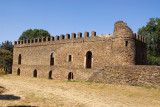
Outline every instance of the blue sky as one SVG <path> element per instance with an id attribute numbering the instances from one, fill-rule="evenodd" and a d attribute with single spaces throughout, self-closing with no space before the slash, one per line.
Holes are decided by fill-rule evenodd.
<path id="1" fill-rule="evenodd" d="M 93 30 L 97 32 L 97 34 L 104 34 L 108 33 L 113 34 L 113 29 L 115 21 L 121 20 L 127 23 L 129 27 L 133 30 L 134 33 L 137 33 L 137 30 L 146 24 L 149 20 L 149 18 L 156 18 L 156 17 L 160 18 L 160 0 L 0 0 L 0 44 L 6 40 L 13 41 L 17 41 L 22 32 L 28 29 L 43 29 L 48 31 L 52 36 L 69 33 L 75 33 L 88 31 L 90 32 Z"/>

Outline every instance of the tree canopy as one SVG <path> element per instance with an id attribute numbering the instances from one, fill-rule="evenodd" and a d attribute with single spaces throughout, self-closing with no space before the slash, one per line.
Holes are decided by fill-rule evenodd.
<path id="1" fill-rule="evenodd" d="M 33 29 L 29 29 L 25 31 L 24 31 L 20 37 L 19 36 L 19 40 L 31 39 L 45 37 L 49 37 L 50 35 L 48 31 L 41 29 L 37 29 L 31 30 Z"/>
<path id="2" fill-rule="evenodd" d="M 13 50 L 13 46 L 12 42 L 7 40 L 7 41 L 1 43 L 3 44 L 0 44 L 0 66 L 1 70 L 3 67 L 5 71 L 11 71 L 12 65 Z"/>
<path id="3" fill-rule="evenodd" d="M 8 68 L 6 69 L 11 70 L 12 64 L 12 56 L 13 56 L 12 52 L 11 52 L 7 50 L 0 50 L 0 68 Z"/>
<path id="4" fill-rule="evenodd" d="M 1 46 L 0 44 L 0 49 L 7 50 L 11 52 L 13 52 L 13 46 L 12 42 L 7 40 L 8 41 L 2 42 Z"/>
<path id="5" fill-rule="evenodd" d="M 146 26 L 144 26 L 138 30 L 138 34 L 146 36 L 147 40 L 147 60 L 148 64 L 159 65 L 160 65 L 160 18 L 150 18 L 150 21 L 148 22 Z"/>

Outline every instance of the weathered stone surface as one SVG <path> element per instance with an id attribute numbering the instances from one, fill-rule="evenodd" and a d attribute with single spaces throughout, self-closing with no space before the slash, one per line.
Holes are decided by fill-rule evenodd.
<path id="1" fill-rule="evenodd" d="M 147 71 L 148 67 L 144 66 L 138 67 L 135 71 L 133 69 L 135 65 L 144 65 L 146 62 L 146 44 L 144 38 L 140 37 L 133 33 L 131 29 L 127 25 L 127 24 L 121 21 L 115 22 L 113 36 L 102 37 L 96 36 L 96 32 L 92 31 L 90 38 L 89 36 L 89 32 L 85 32 L 84 37 L 82 37 L 82 33 L 79 32 L 77 38 L 75 33 L 69 34 L 59 36 L 53 37 L 43 38 L 31 40 L 21 41 L 14 42 L 13 63 L 12 70 L 13 74 L 17 74 L 17 70 L 20 69 L 20 75 L 25 76 L 29 76 L 33 77 L 34 70 L 37 69 L 37 77 L 42 77 L 49 78 L 49 72 L 52 71 L 51 75 L 53 79 L 69 79 L 69 72 L 73 72 L 73 79 L 80 80 L 88 80 L 104 82 L 109 83 L 126 84 L 133 85 L 138 85 L 146 83 L 151 85 L 155 84 L 159 84 L 156 78 L 159 78 L 159 72 L 157 67 L 150 67 L 156 70 L 155 72 L 149 73 L 151 71 Z M 21 54 L 21 64 L 18 64 L 19 56 Z M 149 78 L 153 78 L 150 80 L 154 80 L 154 82 L 149 82 Z M 142 67 L 144 69 L 139 69 Z M 90 67 L 92 68 L 85 68 Z M 127 66 L 130 65 L 130 67 Z"/>

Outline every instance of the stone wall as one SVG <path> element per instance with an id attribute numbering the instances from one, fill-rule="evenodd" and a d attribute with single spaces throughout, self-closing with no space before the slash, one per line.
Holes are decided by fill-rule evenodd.
<path id="1" fill-rule="evenodd" d="M 52 73 L 51 77 L 54 79 L 68 79 L 69 72 L 73 73 L 74 78 L 72 79 L 79 80 L 90 80 L 90 78 L 100 71 L 106 66 L 111 66 L 109 67 L 116 66 L 114 67 L 121 66 L 140 64 L 145 64 L 146 60 L 146 46 L 145 39 L 141 36 L 134 34 L 131 29 L 127 25 L 127 24 L 121 21 L 115 22 L 113 36 L 106 37 L 102 37 L 96 36 L 96 32 L 94 31 L 91 32 L 91 35 L 89 35 L 89 32 L 85 32 L 83 37 L 81 32 L 78 33 L 78 37 L 75 33 L 63 35 L 53 37 L 53 36 L 45 38 L 36 38 L 32 40 L 23 40 L 14 42 L 13 57 L 13 63 L 12 70 L 13 74 L 16 74 L 24 76 L 28 76 L 33 77 L 34 71 L 36 71 L 38 77 L 48 78 L 51 71 Z M 122 75 L 127 73 L 122 71 Z M 117 71 L 116 67 L 114 72 Z M 132 71 L 128 73 L 129 75 Z M 104 78 L 98 78 L 103 79 Z M 109 79 L 112 80 L 114 79 Z"/>
<path id="2" fill-rule="evenodd" d="M 133 66 L 107 66 L 92 75 L 89 80 L 91 81 L 98 82 L 102 82 L 112 84 L 120 84 L 124 85 L 141 86 L 147 86 L 156 87 L 160 87 L 160 66 L 147 66 L 139 65 L 135 65 Z"/>

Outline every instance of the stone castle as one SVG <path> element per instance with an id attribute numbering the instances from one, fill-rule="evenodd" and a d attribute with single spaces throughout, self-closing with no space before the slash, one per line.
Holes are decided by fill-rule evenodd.
<path id="1" fill-rule="evenodd" d="M 142 36 L 134 34 L 132 30 L 127 26 L 127 24 L 122 21 L 119 21 L 114 24 L 114 31 L 112 36 L 96 36 L 96 32 L 92 31 L 89 37 L 89 32 L 85 32 L 83 38 L 81 32 L 79 32 L 77 37 L 75 33 L 63 35 L 52 37 L 54 36 L 43 38 L 36 38 L 33 40 L 23 40 L 14 42 L 13 59 L 13 63 L 12 70 L 13 74 L 24 76 L 49 78 L 63 80 L 67 80 L 74 79 L 72 80 L 90 81 L 120 84 L 135 85 L 139 85 L 160 86 L 160 66 L 146 66 L 146 39 Z"/>

